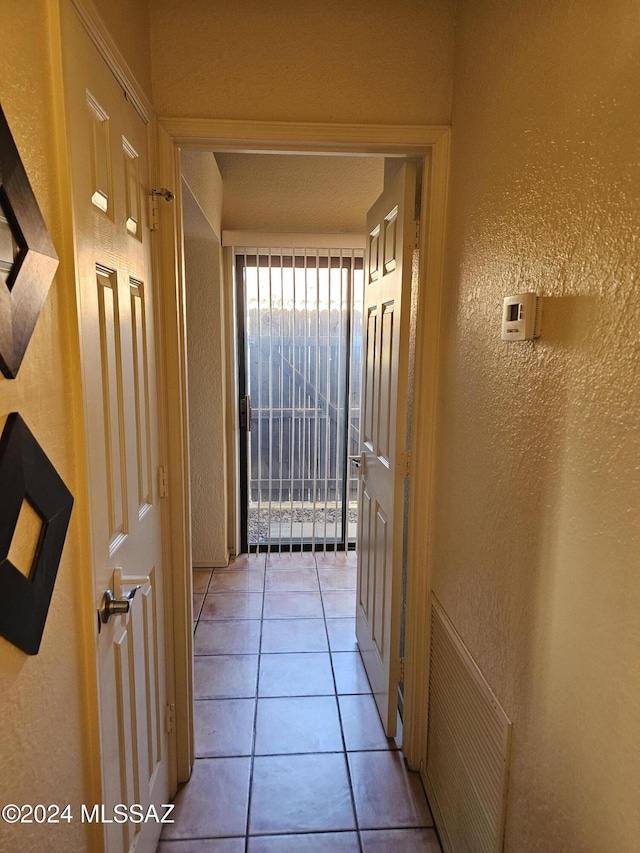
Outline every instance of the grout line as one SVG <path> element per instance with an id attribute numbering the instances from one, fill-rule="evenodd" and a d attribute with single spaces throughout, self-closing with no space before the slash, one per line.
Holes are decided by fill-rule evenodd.
<path id="1" fill-rule="evenodd" d="M 352 780 L 346 747 L 342 717 L 339 700 L 338 688 L 329 638 L 326 612 L 324 602 L 324 597 L 321 589 L 321 600 L 325 630 L 329 651 L 329 657 L 334 685 L 335 699 L 339 722 L 343 748 L 342 753 L 346 771 L 350 797 L 359 852 L 362 853 L 363 849 L 356 806 Z M 316 572 L 319 586 L 320 582 L 319 571 L 316 558 Z"/>
<path id="2" fill-rule="evenodd" d="M 264 595 L 266 583 L 266 568 L 267 556 L 265 553 L 264 560 L 264 581 L 262 597 L 262 604 L 260 622 L 260 634 L 258 648 L 258 656 L 255 689 L 255 698 L 253 722 L 253 728 L 251 742 L 251 750 L 249 772 L 249 784 L 247 804 L 247 810 L 245 826 L 245 843 L 244 847 L 245 853 L 248 853 L 250 821 L 253 789 L 253 782 L 255 758 L 255 750 L 257 731 L 257 722 L 259 695 L 260 671 L 260 667 L 262 652 L 262 637 L 264 621 L 265 593 Z"/>

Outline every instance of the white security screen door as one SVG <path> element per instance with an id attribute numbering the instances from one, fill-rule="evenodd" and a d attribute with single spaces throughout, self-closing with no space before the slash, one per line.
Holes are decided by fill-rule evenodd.
<path id="1" fill-rule="evenodd" d="M 354 359 L 359 362 L 360 350 L 358 333 L 361 323 L 360 305 L 363 282 L 363 251 L 352 249 L 265 249 L 236 250 L 236 276 L 238 284 L 241 420 L 244 429 L 241 459 L 243 551 L 338 550 L 355 543 L 357 485 L 347 464 L 347 448 L 358 426 L 359 408 L 349 388 Z"/>
<path id="2" fill-rule="evenodd" d="M 69 2 L 62 5 L 65 88 L 72 175 L 75 248 L 87 454 L 90 521 L 95 607 L 106 615 L 104 594 L 108 590 L 131 610 L 96 624 L 96 645 L 102 779 L 105 814 L 111 815 L 115 804 L 140 804 L 144 811 L 169 801 L 169 761 L 166 722 L 166 680 L 161 519 L 157 482 L 158 454 L 153 282 L 151 276 L 147 197 L 150 192 L 147 129 L 87 36 Z M 155 820 L 103 824 L 106 851 L 155 851 L 161 827 Z"/>
<path id="3" fill-rule="evenodd" d="M 398 685 L 400 680 L 400 644 L 404 499 L 404 482 L 406 463 L 412 258 L 415 245 L 415 228 L 409 227 L 414 218 L 416 177 L 415 163 L 406 161 L 369 212 L 367 220 L 363 322 L 363 369 L 358 557 L 358 587 L 356 625 L 357 641 L 387 736 L 393 736 L 396 730 Z"/>

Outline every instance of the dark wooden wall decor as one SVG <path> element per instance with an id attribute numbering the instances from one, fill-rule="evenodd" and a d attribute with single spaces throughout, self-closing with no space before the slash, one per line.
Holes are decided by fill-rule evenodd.
<path id="1" fill-rule="evenodd" d="M 0 369 L 6 378 L 13 379 L 17 374 L 57 268 L 58 259 L 2 109 L 0 108 Z"/>
<path id="2" fill-rule="evenodd" d="M 33 435 L 18 413 L 14 412 L 8 416 L 0 441 L 0 634 L 26 653 L 33 655 L 38 653 L 73 505 L 73 497 Z M 25 499 L 43 522 L 29 577 L 25 575 L 9 561 L 9 553 L 21 508 Z"/>

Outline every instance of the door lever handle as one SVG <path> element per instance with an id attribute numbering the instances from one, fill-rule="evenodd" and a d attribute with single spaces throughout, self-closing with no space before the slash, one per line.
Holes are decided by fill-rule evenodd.
<path id="1" fill-rule="evenodd" d="M 131 605 L 137 590 L 141 588 L 141 585 L 136 585 L 129 592 L 124 594 L 121 598 L 116 598 L 111 590 L 107 589 L 104 594 L 100 614 L 100 622 L 106 625 L 114 615 L 124 615 L 129 613 Z"/>
<path id="2" fill-rule="evenodd" d="M 361 466 L 362 461 L 361 456 L 360 454 L 356 455 L 352 455 L 348 456 L 349 461 L 353 463 L 355 467 L 360 468 Z"/>

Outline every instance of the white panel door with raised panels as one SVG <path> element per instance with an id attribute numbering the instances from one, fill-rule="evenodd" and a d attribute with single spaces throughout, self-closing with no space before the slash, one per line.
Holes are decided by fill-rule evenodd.
<path id="1" fill-rule="evenodd" d="M 128 614 L 114 616 L 96 632 L 103 798 L 106 816 L 110 816 L 115 804 L 141 804 L 145 813 L 152 803 L 159 809 L 169 798 L 169 763 L 166 724 L 166 687 L 161 518 L 157 485 L 158 441 L 153 301 L 147 199 L 149 191 L 148 130 L 90 41 L 69 4 L 62 4 L 65 90 L 71 160 L 79 320 L 86 435 L 95 609 L 102 607 L 104 590 L 110 589 L 120 599 L 139 586 Z M 161 827 L 154 819 L 144 822 L 104 823 L 105 847 L 108 851 L 154 851 Z"/>
<path id="2" fill-rule="evenodd" d="M 410 226 L 414 216 L 416 172 L 414 163 L 407 161 L 401 167 L 368 213 L 363 324 L 363 349 L 364 359 L 361 418 L 361 450 L 358 552 L 358 583 L 356 629 L 359 648 L 386 733 L 392 737 L 396 730 L 402 584 L 402 552 L 406 434 L 407 420 L 409 336 L 413 238 Z"/>

